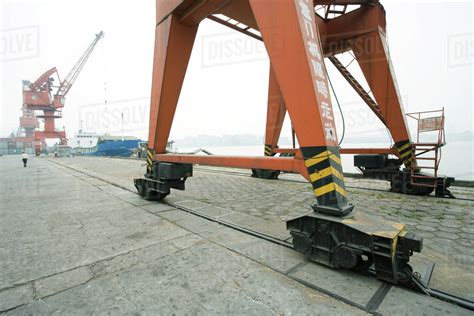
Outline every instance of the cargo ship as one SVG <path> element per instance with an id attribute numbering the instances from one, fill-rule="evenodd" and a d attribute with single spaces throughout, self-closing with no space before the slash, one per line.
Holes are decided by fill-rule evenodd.
<path id="1" fill-rule="evenodd" d="M 142 141 L 136 137 L 132 136 L 122 136 L 100 135 L 93 133 L 87 133 L 80 131 L 75 137 L 70 139 L 68 143 L 71 148 L 74 155 L 93 156 L 122 157 L 129 157 L 138 151 L 139 145 Z"/>

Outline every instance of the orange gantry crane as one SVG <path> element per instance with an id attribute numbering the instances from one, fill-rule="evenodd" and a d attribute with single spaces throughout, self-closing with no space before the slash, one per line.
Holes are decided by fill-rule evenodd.
<path id="1" fill-rule="evenodd" d="M 54 67 L 42 74 L 36 81 L 32 82 L 25 80 L 23 82 L 23 112 L 33 113 L 36 111 L 42 111 L 42 115 L 35 115 L 36 118 L 44 119 L 44 130 L 40 131 L 34 131 L 35 152 L 37 156 L 46 145 L 45 139 L 60 139 L 60 145 L 67 145 L 66 132 L 55 129 L 55 119 L 62 118 L 62 109 L 65 105 L 65 98 L 87 61 L 99 40 L 104 37 L 104 32 L 97 33 L 93 41 L 68 74 L 65 79 L 61 81 L 57 69 Z M 54 77 L 57 77 L 59 84 L 54 86 Z M 30 128 L 32 123 L 28 121 L 29 125 Z"/>
<path id="2" fill-rule="evenodd" d="M 303 253 L 311 260 L 330 267 L 365 270 L 373 265 L 377 278 L 396 284 L 410 284 L 413 280 L 409 259 L 413 252 L 421 252 L 422 239 L 407 231 L 404 224 L 375 218 L 365 214 L 363 210 L 349 203 L 342 169 L 338 139 L 324 58 L 337 63 L 335 55 L 353 49 L 378 102 L 369 105 L 390 129 L 396 142 L 396 147 L 404 163 L 408 166 L 413 162 L 405 153 L 413 150 L 386 48 L 385 29 L 385 13 L 381 4 L 374 0 L 202 0 L 158 0 L 154 62 L 153 71 L 147 167 L 145 176 L 134 181 L 139 194 L 148 199 L 162 199 L 169 194 L 171 188 L 184 190 L 186 178 L 192 175 L 192 164 L 235 167 L 249 169 L 278 170 L 301 173 L 312 185 L 315 197 L 311 213 L 288 221 L 287 226 L 292 236 L 294 248 Z M 266 157 L 199 156 L 166 153 L 166 145 L 199 23 L 206 18 L 210 19 L 264 42 L 270 61 L 270 82 L 269 113 L 267 125 L 268 152 Z M 276 150 L 277 135 L 285 112 L 287 110 L 300 147 L 289 157 L 271 156 Z M 316 12 L 321 7 L 326 11 L 322 16 Z M 347 10 L 349 6 L 357 6 L 353 11 Z M 371 48 L 364 50 L 366 44 Z"/>

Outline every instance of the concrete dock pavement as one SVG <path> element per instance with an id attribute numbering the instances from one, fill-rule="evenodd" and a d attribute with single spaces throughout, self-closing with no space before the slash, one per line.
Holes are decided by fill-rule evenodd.
<path id="1" fill-rule="evenodd" d="M 349 201 L 371 216 L 407 224 L 408 229 L 424 238 L 424 248 L 421 254 L 415 254 L 412 258 L 412 265 L 423 274 L 427 262 L 436 262 L 435 269 L 431 281 L 433 287 L 474 301 L 474 232 L 472 228 L 474 221 L 474 188 L 452 186 L 452 191 L 462 199 L 447 199 L 431 197 L 405 195 L 388 192 L 388 182 L 367 179 L 345 178 L 348 186 Z M 314 197 L 310 186 L 300 175 L 286 174 L 279 176 L 283 180 L 273 181 L 251 178 L 249 170 L 195 166 L 193 176 L 186 181 L 186 191 L 173 190 L 166 200 L 175 203 L 205 203 L 208 214 L 216 214 L 244 227 L 262 232 L 281 239 L 290 238 L 286 229 L 285 220 L 308 212 Z M 90 175 L 120 186 L 134 192 L 133 179 L 142 176 L 144 172 L 144 161 L 129 159 L 76 157 L 65 159 L 51 159 L 50 161 L 70 169 L 82 172 L 82 176 Z M 143 207 L 153 211 L 154 204 Z M 221 214 L 224 209 L 227 213 Z"/>
<path id="2" fill-rule="evenodd" d="M 192 231 L 179 226 L 128 201 L 132 194 L 98 180 L 53 164 L 45 159 L 31 158 L 26 169 L 17 156 L 2 156 L 0 162 L 0 311 L 8 315 L 41 314 L 231 314 L 365 314 L 362 310 L 353 307 L 303 285 Z M 200 225 L 203 232 L 219 229 L 218 225 Z M 187 222 L 192 223 L 192 217 Z"/>
<path id="3" fill-rule="evenodd" d="M 142 161 L 104 158 L 33 158 L 27 173 L 14 157 L 0 157 L 0 220 L 0 311 L 7 314 L 140 314 L 324 314 L 329 315 L 364 314 L 369 311 L 381 314 L 432 315 L 469 315 L 468 311 L 454 305 L 396 287 L 389 288 L 378 280 L 345 271 L 337 271 L 309 262 L 299 253 L 196 216 L 173 206 L 196 209 L 203 214 L 282 238 L 287 236 L 283 219 L 296 209 L 309 198 L 307 184 L 272 181 L 214 173 L 201 167 L 196 168 L 195 177 L 188 179 L 186 191 L 174 191 L 166 200 L 173 205 L 147 201 L 135 194 L 132 179 L 141 176 L 144 168 Z M 471 271 L 452 261 L 452 267 L 463 273 L 464 283 L 454 276 L 456 290 L 470 289 Z M 445 286 L 447 280 L 438 276 L 436 281 Z M 256 202 L 259 207 L 255 208 L 247 204 Z M 451 271 L 440 270 L 445 275 Z"/>
<path id="4" fill-rule="evenodd" d="M 472 228 L 474 221 L 474 188 L 452 186 L 452 191 L 462 199 L 446 199 L 431 197 L 405 195 L 388 192 L 389 184 L 385 181 L 351 178 L 345 178 L 348 188 L 349 200 L 358 209 L 378 218 L 406 223 L 409 230 L 424 238 L 424 248 L 421 254 L 416 254 L 412 258 L 412 264 L 423 273 L 426 262 L 436 262 L 431 285 L 444 291 L 473 300 L 474 268 L 474 232 Z M 290 237 L 285 225 L 285 219 L 307 212 L 314 198 L 310 185 L 299 175 L 284 174 L 279 177 L 283 180 L 273 181 L 251 178 L 249 170 L 195 166 L 193 176 L 186 181 L 186 191 L 174 190 L 165 200 L 176 203 L 206 203 L 209 214 L 227 210 L 229 220 L 250 229 L 256 230 L 283 239 Z M 135 193 L 133 179 L 144 175 L 144 161 L 129 159 L 76 157 L 64 159 L 51 159 L 54 163 L 82 172 L 82 176 L 90 175 L 118 185 Z M 144 207 L 151 210 L 156 206 L 150 205 Z"/>

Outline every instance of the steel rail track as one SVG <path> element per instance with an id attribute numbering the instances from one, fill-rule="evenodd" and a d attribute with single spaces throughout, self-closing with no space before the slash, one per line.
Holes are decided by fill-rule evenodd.
<path id="1" fill-rule="evenodd" d="M 393 285 L 383 282 L 381 286 L 365 306 L 312 284 L 291 275 L 288 272 L 285 274 L 279 271 L 271 269 L 290 278 L 308 287 L 331 296 L 348 304 L 377 315 L 376 311 Z M 249 229 L 239 225 L 219 219 L 189 208 L 164 200 L 163 203 L 194 215 L 255 237 L 290 249 L 294 249 L 292 244 L 287 240 L 280 239 L 273 236 Z M 474 301 L 463 298 L 437 289 L 429 288 L 429 283 L 434 265 L 428 268 L 427 275 L 424 280 L 417 281 L 422 288 L 421 292 L 427 295 L 464 308 L 474 311 Z M 138 195 L 136 191 L 130 189 L 103 178 L 88 173 L 66 165 L 54 163 L 55 164 L 97 179 L 114 186 Z M 375 277 L 375 271 L 369 269 L 368 274 Z M 294 180 L 299 182 L 306 183 L 303 181 Z M 307 261 L 306 264 L 312 263 Z M 228 173 L 234 174 L 232 171 Z"/>

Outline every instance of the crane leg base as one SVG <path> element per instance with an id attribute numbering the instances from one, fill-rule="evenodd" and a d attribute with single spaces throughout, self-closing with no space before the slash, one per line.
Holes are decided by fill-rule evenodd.
<path id="1" fill-rule="evenodd" d="M 431 194 L 434 190 L 437 197 L 446 197 L 455 198 L 448 189 L 455 180 L 451 177 L 439 176 L 435 177 L 428 174 L 424 174 L 420 172 L 416 172 L 413 177 L 409 169 L 403 170 L 399 170 L 402 163 L 399 159 L 391 159 L 386 155 L 356 155 L 354 158 L 354 166 L 360 169 L 365 178 L 382 179 L 390 182 L 391 188 L 391 192 L 413 195 L 418 195 L 425 196 Z"/>
<path id="2" fill-rule="evenodd" d="M 258 178 L 262 179 L 273 180 L 278 179 L 279 174 L 280 176 L 280 172 L 279 170 L 275 170 L 257 169 L 252 169 L 252 176 Z"/>
<path id="3" fill-rule="evenodd" d="M 436 180 L 436 186 L 422 186 L 423 182 L 419 180 L 416 181 L 422 184 L 421 186 L 413 185 L 411 179 L 411 174 L 407 171 L 399 171 L 398 173 L 392 174 L 390 178 L 391 190 L 392 192 L 408 194 L 413 195 L 429 195 L 434 191 L 436 197 L 447 197 L 454 198 L 453 194 L 450 192 L 449 188 L 455 179 L 451 177 L 446 177 L 440 176 L 436 178 L 429 178 L 423 181 L 428 185 L 432 185 Z M 425 175 L 420 173 L 419 175 Z"/>
<path id="4" fill-rule="evenodd" d="M 317 213 L 312 213 L 287 221 L 287 227 L 293 238 L 293 245 L 296 250 L 306 255 L 307 258 L 315 262 L 334 268 L 342 268 L 366 271 L 373 265 L 377 278 L 395 284 L 401 283 L 409 284 L 412 279 L 412 270 L 408 263 L 413 252 L 421 252 L 423 245 L 422 239 L 406 231 L 404 224 L 374 218 L 359 212 L 354 212 L 344 217 L 335 217 Z"/>
<path id="5" fill-rule="evenodd" d="M 138 192 L 138 194 L 147 200 L 161 200 L 167 196 L 170 192 L 170 186 L 166 183 L 158 181 L 148 179 L 144 178 L 134 179 L 134 184 Z"/>
<path id="6" fill-rule="evenodd" d="M 192 165 L 188 164 L 169 163 L 152 161 L 151 172 L 147 173 L 144 178 L 140 178 L 134 179 L 134 184 L 140 196 L 141 196 L 149 200 L 161 200 L 165 197 L 170 194 L 170 188 L 181 190 L 185 190 L 185 182 L 188 177 L 192 176 Z"/>

